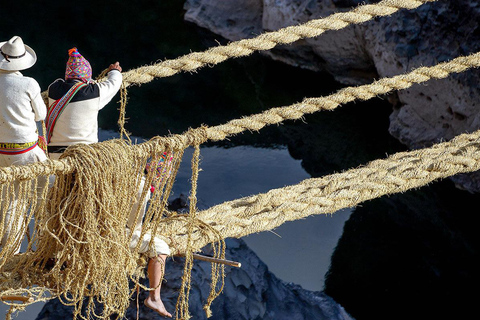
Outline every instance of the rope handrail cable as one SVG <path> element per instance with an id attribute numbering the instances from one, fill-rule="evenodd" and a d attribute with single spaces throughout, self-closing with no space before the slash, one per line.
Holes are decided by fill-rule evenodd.
<path id="1" fill-rule="evenodd" d="M 384 0 L 374 4 L 367 4 L 361 5 L 348 12 L 338 12 L 324 18 L 311 20 L 301 25 L 290 26 L 274 31 L 263 33 L 256 37 L 232 42 L 226 45 L 214 47 L 202 52 L 194 52 L 175 59 L 167 60 L 155 64 L 137 68 L 123 73 L 125 85 L 148 83 L 156 78 L 172 76 L 182 71 L 192 72 L 206 65 L 215 65 L 225 61 L 230 58 L 236 58 L 250 55 L 256 51 L 270 50 L 276 46 L 290 44 L 300 39 L 316 37 L 329 30 L 340 30 L 352 24 L 359 24 L 370 20 L 376 17 L 388 16 L 402 9 L 414 9 L 428 2 L 433 2 L 438 0 Z"/>
<path id="2" fill-rule="evenodd" d="M 307 98 L 302 101 L 303 102 L 283 107 L 273 108 L 261 113 L 239 119 L 232 120 L 225 124 L 207 128 L 207 135 L 210 140 L 215 141 L 222 140 L 229 136 L 248 130 L 259 130 L 267 125 L 278 124 L 285 120 L 294 120 L 299 119 L 305 115 L 323 110 L 332 110 L 343 104 L 357 100 L 367 100 L 377 96 L 397 90 L 405 89 L 410 87 L 414 84 L 425 82 L 431 79 L 440 79 L 445 78 L 452 73 L 459 73 L 471 68 L 480 67 L 480 52 L 463 57 L 458 57 L 446 62 L 443 62 L 431 67 L 420 67 L 408 73 L 387 78 L 383 78 L 370 84 L 344 88 L 328 96 L 316 98 Z"/>
<path id="3" fill-rule="evenodd" d="M 461 173 L 473 172 L 480 169 L 480 130 L 473 133 L 460 135 L 447 142 L 440 143 L 428 148 L 394 154 L 385 159 L 378 159 L 360 167 L 318 178 L 307 179 L 296 185 L 271 190 L 266 193 L 254 195 L 222 203 L 197 213 L 197 218 L 206 224 L 210 225 L 223 236 L 239 238 L 250 234 L 273 229 L 288 221 L 298 220 L 316 214 L 332 214 L 341 209 L 355 206 L 362 202 L 390 194 L 402 192 L 423 186 L 433 181 Z M 172 239 L 176 251 L 182 252 L 185 235 L 185 223 L 176 219 L 166 220 L 160 227 L 159 234 L 165 234 L 172 230 L 176 230 L 176 236 Z M 208 235 L 198 228 L 192 236 L 195 251 L 209 243 Z"/>

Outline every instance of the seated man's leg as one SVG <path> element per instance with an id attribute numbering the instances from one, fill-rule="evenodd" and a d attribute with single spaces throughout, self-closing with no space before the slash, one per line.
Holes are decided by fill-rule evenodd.
<path id="1" fill-rule="evenodd" d="M 146 233 L 141 241 L 139 249 L 139 253 L 148 253 L 149 259 L 147 271 L 149 280 L 149 286 L 154 289 L 149 292 L 149 296 L 145 299 L 144 304 L 161 315 L 167 317 L 173 317 L 165 308 L 160 296 L 161 284 L 165 269 L 165 261 L 168 255 L 170 255 L 170 249 L 167 243 L 158 237 L 154 237 L 153 241 L 154 251 L 149 248 L 151 238 L 150 234 Z M 132 236 L 130 247 L 132 249 L 136 247 L 140 239 L 141 231 L 135 230 Z"/>
<path id="2" fill-rule="evenodd" d="M 173 317 L 166 309 L 161 299 L 161 282 L 164 274 L 165 262 L 167 255 L 159 255 L 158 257 L 150 258 L 148 265 L 148 273 L 149 283 L 150 287 L 155 289 L 149 292 L 149 296 L 145 299 L 144 304 L 151 309 L 157 312 L 161 315 L 167 317 Z"/>

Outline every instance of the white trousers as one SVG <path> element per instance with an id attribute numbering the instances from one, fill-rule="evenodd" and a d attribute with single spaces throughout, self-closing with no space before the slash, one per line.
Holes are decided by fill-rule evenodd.
<path id="1" fill-rule="evenodd" d="M 150 248 L 151 234 L 146 233 L 141 241 L 139 249 L 139 253 L 148 253 L 148 257 L 152 258 L 162 254 L 165 255 L 170 255 L 171 251 L 167 243 L 158 237 L 154 237 L 153 242 L 153 248 Z M 141 230 L 134 230 L 132 238 L 129 246 L 132 250 L 137 246 L 141 234 Z M 127 227 L 128 234 L 130 231 Z"/>
<path id="2" fill-rule="evenodd" d="M 145 177 L 142 177 L 139 187 L 137 191 L 136 201 L 132 208 L 127 224 L 127 231 L 134 229 L 130 246 L 131 250 L 137 246 L 141 233 L 143 219 L 147 209 L 147 203 L 151 197 L 151 193 L 149 190 L 143 199 L 141 199 L 145 183 Z M 153 252 L 149 247 L 151 239 L 151 234 L 146 233 L 141 241 L 139 249 L 139 253 L 144 253 L 148 252 L 148 256 L 151 258 L 161 254 L 170 255 L 170 249 L 167 243 L 158 237 L 154 237 L 153 242 Z M 138 218 L 136 216 L 137 210 L 140 210 Z"/>

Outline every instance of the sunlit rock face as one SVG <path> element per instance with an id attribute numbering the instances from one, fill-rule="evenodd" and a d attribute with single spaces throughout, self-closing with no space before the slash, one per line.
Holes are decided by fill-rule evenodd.
<path id="1" fill-rule="evenodd" d="M 291 45 L 282 46 L 263 53 L 273 58 L 295 66 L 312 70 L 325 70 L 331 73 L 337 81 L 349 85 L 369 83 L 376 79 L 397 75 L 421 66 L 432 66 L 459 56 L 472 54 L 480 50 L 480 3 L 475 0 L 464 0 L 452 1 L 442 0 L 425 4 L 414 10 L 401 10 L 390 16 L 377 18 L 359 25 L 352 25 L 338 31 L 328 31 L 315 38 L 301 40 Z M 422 148 L 449 139 L 461 133 L 477 131 L 480 127 L 480 73 L 475 69 L 465 72 L 451 75 L 441 80 L 432 80 L 392 94 L 388 98 L 394 107 L 390 117 L 390 133 L 409 148 Z M 337 12 L 349 11 L 361 2 L 356 0 L 246 0 L 224 1 L 200 0 L 187 0 L 185 4 L 186 13 L 185 19 L 208 29 L 230 40 L 253 37 L 260 33 L 276 30 L 284 27 L 303 23 L 309 20 L 322 18 Z M 476 192 L 480 191 L 480 175 L 470 174 L 452 178 L 459 187 Z M 361 1 L 371 3 L 379 1 Z"/>

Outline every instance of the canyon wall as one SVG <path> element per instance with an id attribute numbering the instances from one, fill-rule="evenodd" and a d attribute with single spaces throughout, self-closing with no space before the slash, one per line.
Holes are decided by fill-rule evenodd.
<path id="1" fill-rule="evenodd" d="M 390 16 L 377 18 L 362 24 L 349 26 L 339 31 L 328 31 L 315 38 L 301 40 L 291 45 L 279 47 L 263 53 L 276 60 L 302 68 L 319 71 L 324 70 L 332 74 L 336 80 L 346 85 L 356 85 L 369 83 L 376 79 L 397 75 L 421 66 L 430 66 L 460 56 L 477 52 L 480 47 L 480 2 L 473 0 L 446 1 L 442 0 L 424 4 L 413 10 L 400 10 Z M 390 117 L 389 133 L 411 149 L 425 147 L 441 141 L 448 140 L 461 133 L 472 132 L 480 128 L 480 74 L 476 68 L 466 72 L 450 75 L 447 79 L 429 81 L 392 94 L 387 97 L 394 107 Z M 349 11 L 361 2 L 372 3 L 379 1 L 339 0 L 186 0 L 185 5 L 185 20 L 192 22 L 230 40 L 250 38 L 262 33 L 324 17 L 336 12 Z M 474 192 L 480 191 L 480 173 L 458 175 L 452 178 L 458 187 Z"/>

